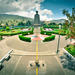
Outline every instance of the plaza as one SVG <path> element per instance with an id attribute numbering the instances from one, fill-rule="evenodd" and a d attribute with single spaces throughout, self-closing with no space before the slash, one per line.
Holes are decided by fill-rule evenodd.
<path id="1" fill-rule="evenodd" d="M 40 62 L 41 60 L 43 64 L 44 63 L 45 66 L 38 69 L 38 74 L 41 75 L 51 75 L 49 74 L 54 75 L 74 75 L 75 73 L 74 71 L 67 69 L 63 68 L 63 67 L 60 60 L 60 56 L 63 55 L 63 47 L 67 45 L 66 44 L 70 41 L 68 40 L 66 41 L 64 37 L 65 36 L 61 36 L 60 45 L 60 49 L 58 50 L 60 50 L 59 54 L 56 54 L 57 44 L 58 39 L 58 35 L 57 34 L 55 39 L 56 40 L 54 40 L 50 42 L 45 42 L 47 43 L 42 42 L 42 40 L 38 40 L 38 53 L 37 55 L 36 52 L 36 40 L 32 40 L 32 42 L 30 43 L 19 40 L 17 35 L 9 37 L 5 37 L 5 39 L 0 42 L 0 49 L 1 53 L 0 54 L 0 58 L 4 56 L 9 50 L 13 50 L 13 51 L 10 55 L 11 57 L 9 61 L 4 61 L 3 65 L 4 65 L 3 69 L 0 72 L 1 75 L 36 75 L 36 68 L 31 69 L 31 68 L 27 66 L 31 63 L 28 62 L 35 61 L 36 61 L 36 56 L 38 55 L 38 58 Z M 40 28 L 36 28 L 35 27 L 34 32 L 36 35 L 39 34 Z"/>
<path id="2" fill-rule="evenodd" d="M 4 1 L 0 0 L 0 10 L 1 8 L 0 15 L 0 75 L 75 75 L 75 8 L 72 8 L 75 6 L 73 6 L 75 2 L 74 0 L 70 1 L 65 0 L 65 3 L 64 0 L 20 0 L 13 0 L 9 1 L 9 0 Z"/>

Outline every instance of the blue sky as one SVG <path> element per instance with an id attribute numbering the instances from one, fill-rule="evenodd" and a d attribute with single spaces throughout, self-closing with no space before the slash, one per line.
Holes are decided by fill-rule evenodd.
<path id="1" fill-rule="evenodd" d="M 41 20 L 45 20 L 49 21 L 53 19 L 60 19 L 65 18 L 67 17 L 62 14 L 62 10 L 65 9 L 69 10 L 70 14 L 72 9 L 74 6 L 75 8 L 75 0 L 0 0 L 0 14 L 10 14 L 22 16 L 27 17 L 34 18 L 35 12 L 37 9 L 39 11 L 40 17 Z"/>
<path id="2" fill-rule="evenodd" d="M 54 15 L 53 17 L 56 18 L 61 18 L 66 16 L 63 16 L 62 11 L 64 9 L 70 10 L 69 11 L 71 14 L 71 9 L 75 7 L 75 0 L 43 0 L 45 1 L 41 3 L 42 7 L 42 9 L 46 8 L 47 9 L 52 10 L 52 11 Z"/>

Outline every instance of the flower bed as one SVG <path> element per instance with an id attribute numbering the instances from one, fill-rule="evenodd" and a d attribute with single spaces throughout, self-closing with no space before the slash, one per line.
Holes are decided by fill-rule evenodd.
<path id="1" fill-rule="evenodd" d="M 71 45 L 67 45 L 65 48 L 66 52 L 67 50 L 71 55 L 75 57 L 75 45 L 69 44 Z"/>
<path id="2" fill-rule="evenodd" d="M 53 29 L 49 28 L 44 28 L 45 31 L 53 31 Z"/>
<path id="3" fill-rule="evenodd" d="M 34 32 L 33 33 L 34 29 L 35 28 L 31 28 L 31 30 L 29 31 L 23 31 L 22 34 L 24 36 L 29 34 L 33 34 Z"/>
<path id="4" fill-rule="evenodd" d="M 47 31 L 44 31 L 44 30 L 41 26 L 40 31 L 41 31 L 40 34 L 50 35 L 53 34 Z"/>

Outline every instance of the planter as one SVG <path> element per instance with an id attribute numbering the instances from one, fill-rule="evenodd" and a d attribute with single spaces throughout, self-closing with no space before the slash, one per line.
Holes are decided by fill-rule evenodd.
<path id="1" fill-rule="evenodd" d="M 64 52 L 68 57 L 73 59 L 74 61 L 75 59 L 75 57 L 71 55 L 68 51 L 63 48 Z"/>

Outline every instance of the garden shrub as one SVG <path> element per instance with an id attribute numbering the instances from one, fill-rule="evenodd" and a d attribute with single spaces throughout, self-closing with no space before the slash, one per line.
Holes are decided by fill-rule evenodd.
<path id="1" fill-rule="evenodd" d="M 13 33 L 0 33 L 1 36 L 10 36 L 14 35 L 21 34 L 21 32 L 13 32 L 15 33 L 11 32 Z"/>
<path id="2" fill-rule="evenodd" d="M 40 32 L 41 30 L 40 34 L 51 35 L 52 33 L 48 31 L 44 31 L 43 28 L 40 28 Z"/>
<path id="3" fill-rule="evenodd" d="M 33 32 L 34 30 L 33 26 L 30 31 L 19 31 L 11 32 L 13 31 L 5 32 L 1 32 L 0 35 L 3 36 L 10 36 L 20 34 L 24 35 L 33 34 L 35 32 Z M 8 29 L 7 28 L 7 30 L 8 30 Z"/>
<path id="4" fill-rule="evenodd" d="M 10 29 L 10 27 L 7 26 L 6 29 L 8 32 Z"/>
<path id="5" fill-rule="evenodd" d="M 26 31 L 22 32 L 22 36 L 23 35 L 33 34 L 34 32 L 33 33 L 34 29 L 33 26 L 30 31 Z"/>
<path id="6" fill-rule="evenodd" d="M 44 34 L 46 32 L 42 31 L 41 30 L 40 34 Z"/>
<path id="7" fill-rule="evenodd" d="M 29 37 L 25 37 L 21 35 L 19 35 L 19 39 L 23 41 L 30 42 L 31 42 L 31 38 Z"/>
<path id="8" fill-rule="evenodd" d="M 51 35 L 51 33 L 50 32 L 46 32 L 46 35 Z"/>
<path id="9" fill-rule="evenodd" d="M 52 36 L 47 37 L 43 40 L 44 41 L 42 42 L 51 41 L 55 39 L 55 35 L 50 35 Z"/>
<path id="10" fill-rule="evenodd" d="M 71 44 L 65 47 L 65 48 L 71 55 L 75 56 L 75 45 L 71 45 Z"/>
<path id="11" fill-rule="evenodd" d="M 59 34 L 59 29 L 55 29 L 52 31 L 44 31 L 44 28 L 42 27 L 41 26 L 40 31 L 41 31 L 40 34 L 44 34 L 48 35 L 55 34 Z M 60 35 L 66 35 L 66 33 L 62 32 L 61 31 Z"/>
<path id="12" fill-rule="evenodd" d="M 0 36 L 0 40 L 4 39 L 2 38 L 4 37 Z"/>
<path id="13" fill-rule="evenodd" d="M 22 32 L 23 37 L 24 35 L 28 35 L 28 32 Z"/>

